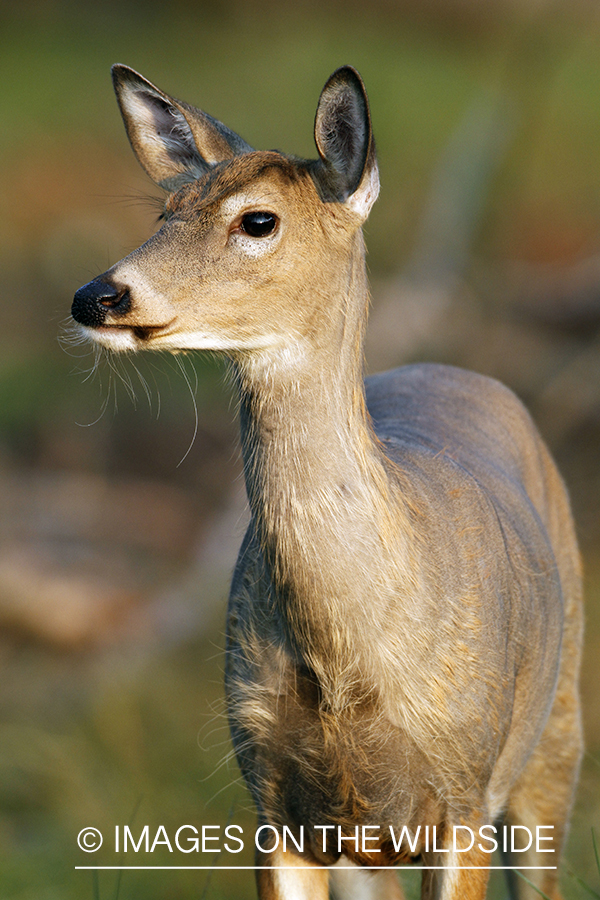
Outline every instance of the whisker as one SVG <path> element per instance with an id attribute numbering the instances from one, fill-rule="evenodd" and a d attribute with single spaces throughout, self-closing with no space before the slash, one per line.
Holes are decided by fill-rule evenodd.
<path id="1" fill-rule="evenodd" d="M 192 367 L 195 377 L 195 389 L 193 388 L 187 371 L 182 361 L 181 355 L 175 355 L 173 358 L 182 374 L 188 387 L 193 406 L 194 414 L 194 429 L 192 438 L 186 452 L 177 465 L 177 469 L 181 466 L 191 451 L 197 437 L 199 426 L 199 418 L 196 394 L 198 387 L 198 375 L 192 363 Z"/>
<path id="2" fill-rule="evenodd" d="M 210 797 L 206 802 L 204 806 L 205 809 L 214 802 L 216 798 L 220 796 L 223 792 L 230 788 L 233 788 L 240 785 L 240 784 L 244 784 L 243 779 L 240 775 L 239 777 L 229 782 L 223 786 Z"/>
<path id="3" fill-rule="evenodd" d="M 136 373 L 146 397 L 150 410 L 152 410 L 152 394 L 148 383 L 138 367 L 134 361 L 130 357 L 130 362 L 134 369 Z"/>

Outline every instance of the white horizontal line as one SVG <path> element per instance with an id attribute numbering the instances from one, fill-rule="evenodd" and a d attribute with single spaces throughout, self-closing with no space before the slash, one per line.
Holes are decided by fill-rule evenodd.
<path id="1" fill-rule="evenodd" d="M 487 867 L 477 866 L 421 866 L 406 865 L 402 866 L 327 866 L 323 867 L 313 866 L 315 868 L 323 868 L 337 871 L 346 869 L 351 871 L 366 870 L 378 871 L 383 870 L 411 871 L 420 870 L 455 870 L 459 869 L 472 870 L 476 869 L 517 871 L 528 870 L 556 870 L 558 866 L 491 866 Z M 311 866 L 176 866 L 109 866 L 75 866 L 75 870 L 216 870 L 241 870 L 305 870 Z"/>

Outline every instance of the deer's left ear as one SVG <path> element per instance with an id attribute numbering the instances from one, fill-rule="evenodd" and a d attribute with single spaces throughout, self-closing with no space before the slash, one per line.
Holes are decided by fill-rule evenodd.
<path id="1" fill-rule="evenodd" d="M 355 69 L 345 65 L 332 74 L 322 91 L 318 104 L 315 121 L 315 141 L 320 158 L 315 171 L 316 180 L 324 199 L 343 203 L 364 221 L 379 193 L 379 178 L 367 96 L 361 77 Z"/>

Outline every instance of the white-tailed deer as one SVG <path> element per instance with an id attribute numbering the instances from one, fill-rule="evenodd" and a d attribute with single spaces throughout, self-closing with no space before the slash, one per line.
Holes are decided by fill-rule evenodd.
<path id="1" fill-rule="evenodd" d="M 556 867 L 567 825 L 582 747 L 577 681 L 582 630 L 580 565 L 568 500 L 556 468 L 523 406 L 508 389 L 486 377 L 442 365 L 412 365 L 363 380 L 362 347 L 368 296 L 361 226 L 378 194 L 378 176 L 366 93 L 357 72 L 347 66 L 333 73 L 319 99 L 315 125 L 316 161 L 253 149 L 211 116 L 163 93 L 128 67 L 113 67 L 116 92 L 131 144 L 145 170 L 168 194 L 162 228 L 138 249 L 76 293 L 71 313 L 88 338 L 114 351 L 207 349 L 223 351 L 231 359 L 240 394 L 241 437 L 251 521 L 237 563 L 229 600 L 226 689 L 233 743 L 262 824 L 293 834 L 299 844 L 257 853 L 258 889 L 261 900 L 323 900 L 331 889 L 336 897 L 400 898 L 394 865 L 420 860 L 424 898 L 475 900 L 485 897 L 492 847 L 477 831 L 500 822 L 533 832 L 531 850 L 506 856 L 511 866 Z M 556 870 L 538 869 L 527 875 L 552 898 L 559 898 Z M 453 845 L 453 834 L 467 835 L 465 825 L 476 834 L 470 849 Z M 512 886 L 519 898 L 538 896 L 516 877 Z M 340 869 L 338 859 L 380 872 Z M 412 841 L 396 844 L 404 825 Z"/>

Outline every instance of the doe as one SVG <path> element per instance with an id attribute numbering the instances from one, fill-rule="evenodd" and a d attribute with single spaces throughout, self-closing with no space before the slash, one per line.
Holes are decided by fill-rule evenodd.
<path id="1" fill-rule="evenodd" d="M 582 746 L 577 682 L 582 632 L 580 564 L 568 499 L 555 465 L 523 406 L 506 387 L 481 375 L 442 365 L 411 365 L 363 380 L 363 342 L 368 296 L 362 226 L 378 193 L 379 181 L 367 97 L 358 72 L 345 66 L 329 77 L 318 103 L 314 132 L 318 158 L 310 161 L 254 149 L 213 117 L 162 92 L 130 68 L 116 64 L 112 78 L 131 145 L 150 178 L 168 193 L 162 226 L 146 243 L 76 292 L 71 313 L 85 335 L 109 350 L 220 350 L 230 358 L 240 395 L 241 441 L 251 519 L 232 580 L 227 627 L 226 690 L 231 732 L 240 767 L 256 805 L 260 824 L 272 826 L 273 849 L 257 852 L 260 900 L 323 900 L 327 897 L 401 898 L 394 865 L 414 861 L 423 864 L 422 898 L 477 900 L 485 897 L 491 856 L 478 829 L 500 823 L 529 829 L 535 837 L 527 853 L 506 853 L 507 866 L 555 867 L 565 838 Z M 538 868 L 527 875 L 545 894 L 559 899 L 556 870 Z M 535 838 L 536 826 L 552 827 L 554 854 Z M 304 848 L 274 846 L 285 825 Z M 512 892 L 521 899 L 539 896 L 513 875 Z M 470 827 L 476 839 L 456 846 L 453 835 L 467 836 Z M 403 825 L 411 839 L 397 846 Z"/>

